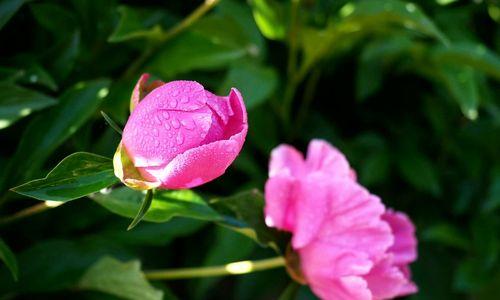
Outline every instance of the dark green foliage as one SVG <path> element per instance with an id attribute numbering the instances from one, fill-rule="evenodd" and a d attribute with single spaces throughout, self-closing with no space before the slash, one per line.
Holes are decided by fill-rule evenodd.
<path id="1" fill-rule="evenodd" d="M 283 269 L 232 277 L 146 283 L 141 270 L 218 265 L 238 260 L 267 258 L 282 250 L 287 237 L 265 227 L 262 215 L 264 186 L 270 150 L 280 143 L 290 143 L 304 151 L 311 138 L 325 138 L 344 152 L 357 173 L 358 179 L 389 206 L 406 212 L 416 223 L 419 240 L 419 260 L 411 267 L 420 292 L 409 299 L 469 299 L 482 300 L 497 299 L 500 292 L 500 5 L 498 1 L 426 0 L 413 3 L 397 0 L 249 0 L 222 0 L 195 23 L 178 30 L 178 24 L 204 1 L 130 1 L 104 0 L 38 1 L 0 0 L 0 260 L 0 299 L 106 299 L 110 297 L 182 299 L 280 299 L 316 299 L 306 286 L 296 290 Z M 143 221 L 130 231 L 125 230 L 137 213 L 146 194 L 119 186 L 113 174 L 111 158 L 121 138 L 100 115 L 101 110 L 121 129 L 128 118 L 130 94 L 137 79 L 143 71 L 165 81 L 179 79 L 197 80 L 214 93 L 227 94 L 232 86 L 241 90 L 249 112 L 249 133 L 241 155 L 224 176 L 193 191 L 156 191 Z M 31 198 L 68 202 L 34 216 L 6 223 L 7 217 L 31 205 L 44 204 Z M 132 290 L 119 289 L 120 284 Z"/>

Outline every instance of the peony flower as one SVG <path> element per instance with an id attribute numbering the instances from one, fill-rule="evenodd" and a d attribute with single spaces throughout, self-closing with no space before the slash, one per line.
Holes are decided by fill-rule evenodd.
<path id="1" fill-rule="evenodd" d="M 309 145 L 307 158 L 303 158 L 302 154 L 290 146 L 282 145 L 273 150 L 271 157 L 269 175 L 265 191 L 266 201 L 265 212 L 267 225 L 292 233 L 291 246 L 300 261 L 300 270 L 291 270 L 295 279 L 299 273 L 299 281 L 309 284 L 314 293 L 322 299 L 349 300 L 389 299 L 416 292 L 416 287 L 410 280 L 408 264 L 416 259 L 416 241 L 412 222 L 403 214 L 387 210 L 378 197 L 369 193 L 366 189 L 356 182 L 356 176 L 343 154 L 326 142 L 314 139 Z"/>
<path id="2" fill-rule="evenodd" d="M 245 140 L 248 128 L 246 111 L 241 94 L 234 87 L 227 96 L 217 96 L 206 90 L 199 83 L 192 81 L 174 81 L 166 83 L 155 81 L 150 84 L 147 83 L 149 75 L 144 73 L 139 80 L 132 94 L 131 105 L 131 114 L 124 128 L 122 139 L 114 158 L 115 174 L 128 186 L 138 189 L 147 189 L 155 187 L 171 189 L 191 188 L 208 182 L 222 175 L 239 153 Z"/>

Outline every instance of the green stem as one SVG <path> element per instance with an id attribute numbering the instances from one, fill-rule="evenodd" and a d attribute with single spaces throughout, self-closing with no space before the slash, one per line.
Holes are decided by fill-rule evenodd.
<path id="1" fill-rule="evenodd" d="M 3 225 L 16 221 L 20 219 L 40 213 L 49 209 L 54 208 L 63 204 L 65 202 L 45 201 L 44 202 L 34 205 L 19 211 L 16 213 L 10 216 L 0 219 L 0 226 Z"/>
<path id="2" fill-rule="evenodd" d="M 180 22 L 169 30 L 160 36 L 158 40 L 148 46 L 142 53 L 130 66 L 123 75 L 124 78 L 129 79 L 133 77 L 143 66 L 148 59 L 166 42 L 188 28 L 192 25 L 214 7 L 218 4 L 220 0 L 206 0 L 190 14 Z"/>
<path id="3" fill-rule="evenodd" d="M 191 278 L 205 277 L 222 276 L 244 274 L 285 266 L 285 261 L 282 256 L 255 261 L 244 261 L 236 262 L 224 265 L 216 266 L 193 268 L 170 269 L 147 271 L 145 273 L 146 278 L 152 280 L 167 280 Z"/>

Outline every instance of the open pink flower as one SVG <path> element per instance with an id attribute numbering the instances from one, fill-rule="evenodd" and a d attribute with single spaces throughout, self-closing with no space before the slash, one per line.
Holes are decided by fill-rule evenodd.
<path id="1" fill-rule="evenodd" d="M 246 137 L 248 127 L 246 110 L 240 92 L 233 88 L 227 96 L 217 96 L 206 90 L 199 83 L 192 81 L 175 81 L 164 83 L 157 81 L 147 85 L 148 74 L 141 77 L 132 95 L 131 107 L 132 111 L 123 132 L 120 154 L 121 160 L 115 159 L 115 171 L 125 184 L 137 188 L 145 188 L 156 187 L 172 189 L 189 188 L 203 184 L 214 179 L 223 174 L 239 153 Z M 128 160 L 133 166 L 124 166 Z"/>
<path id="2" fill-rule="evenodd" d="M 265 212 L 267 225 L 293 233 L 291 247 L 299 254 L 301 273 L 316 295 L 323 299 L 350 300 L 388 299 L 415 292 L 417 287 L 409 279 L 408 264 L 416 259 L 416 242 L 413 225 L 405 215 L 386 210 L 380 199 L 356 182 L 356 176 L 343 154 L 326 142 L 319 140 L 312 140 L 309 147 L 306 160 L 294 147 L 283 145 L 273 150 L 270 163 L 269 178 L 266 184 L 266 203 Z"/>

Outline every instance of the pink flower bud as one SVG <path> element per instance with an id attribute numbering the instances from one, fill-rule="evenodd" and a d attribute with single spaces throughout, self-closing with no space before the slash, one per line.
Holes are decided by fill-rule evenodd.
<path id="1" fill-rule="evenodd" d="M 131 114 L 123 131 L 122 142 L 115 156 L 115 174 L 128 186 L 139 189 L 145 189 L 155 187 L 170 189 L 178 189 L 195 187 L 221 176 L 238 155 L 245 140 L 248 128 L 246 110 L 240 92 L 233 88 L 227 96 L 217 96 L 206 90 L 199 83 L 192 81 L 174 81 L 162 84 L 159 80 L 147 85 L 148 74 L 144 74 L 134 89 L 131 101 Z"/>
<path id="2" fill-rule="evenodd" d="M 270 163 L 269 176 L 265 189 L 266 203 L 265 209 L 266 225 L 293 233 L 291 245 L 300 260 L 300 270 L 295 274 L 302 274 L 303 280 L 309 284 L 313 292 L 322 299 L 330 300 L 376 300 L 389 299 L 417 292 L 416 285 L 411 282 L 408 265 L 416 259 L 416 245 L 415 230 L 410 220 L 406 215 L 387 210 L 379 198 L 371 194 L 356 181 L 356 176 L 344 155 L 325 141 L 313 140 L 309 145 L 306 159 L 291 146 L 282 145 L 273 150 Z"/>

